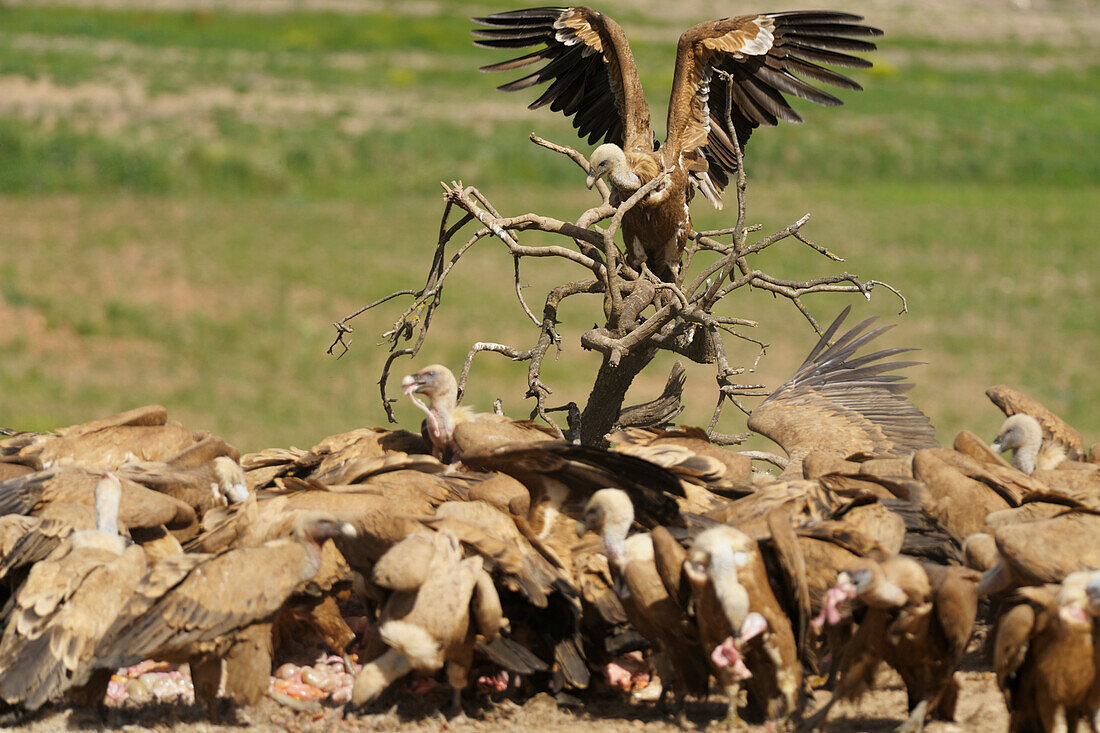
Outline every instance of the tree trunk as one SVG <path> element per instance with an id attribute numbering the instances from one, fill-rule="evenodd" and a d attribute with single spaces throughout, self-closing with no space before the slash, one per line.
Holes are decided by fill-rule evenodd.
<path id="1" fill-rule="evenodd" d="M 585 408 L 581 416 L 580 432 L 581 444 L 586 445 L 604 446 L 605 442 L 604 436 L 614 425 L 619 416 L 627 391 L 638 374 L 647 366 L 657 353 L 657 348 L 642 348 L 637 351 L 624 356 L 617 367 L 610 366 L 609 357 L 605 355 Z"/>

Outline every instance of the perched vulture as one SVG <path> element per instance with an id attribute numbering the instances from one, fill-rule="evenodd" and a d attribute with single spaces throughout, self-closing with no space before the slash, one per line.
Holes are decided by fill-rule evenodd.
<path id="1" fill-rule="evenodd" d="M 799 77 L 849 90 L 862 89 L 857 83 L 818 63 L 854 68 L 870 67 L 869 61 L 843 52 L 875 50 L 874 44 L 855 37 L 882 35 L 880 30 L 860 24 L 860 16 L 828 11 L 789 12 L 741 16 L 702 23 L 684 31 L 679 40 L 668 113 L 666 142 L 658 148 L 634 58 L 622 28 L 607 16 L 586 7 L 521 9 L 473 19 L 485 28 L 472 31 L 477 46 L 509 49 L 541 46 L 537 50 L 514 59 L 484 67 L 481 71 L 509 71 L 547 62 L 532 73 L 498 88 L 512 92 L 550 81 L 550 86 L 530 107 L 546 105 L 571 117 L 580 137 L 603 142 L 591 155 L 588 185 L 607 174 L 618 201 L 625 201 L 666 169 L 670 175 L 624 216 L 622 224 L 630 263 L 636 267 L 646 260 L 653 271 L 667 280 L 677 276 L 680 260 L 691 226 L 687 207 L 695 185 L 719 209 L 724 189 L 737 166 L 738 155 L 756 126 L 802 121 L 784 97 L 784 93 L 831 107 L 842 102 Z"/>
<path id="2" fill-rule="evenodd" d="M 426 413 L 423 428 L 424 436 L 432 444 L 434 456 L 448 460 L 468 450 L 485 450 L 496 445 L 553 440 L 555 436 L 549 431 L 531 421 L 513 421 L 501 415 L 475 413 L 470 408 L 457 406 L 458 392 L 457 382 L 451 370 L 441 364 L 433 364 L 403 378 L 402 389 L 418 408 Z M 467 427 L 460 443 L 456 440 L 455 432 L 459 424 Z M 428 400 L 427 406 L 415 395 L 424 395 Z"/>
<path id="3" fill-rule="evenodd" d="M 828 452 L 842 458 L 861 452 L 883 456 L 903 457 L 923 448 L 937 447 L 934 430 L 927 417 L 901 394 L 913 386 L 891 372 L 920 363 L 884 360 L 913 349 L 891 348 L 856 357 L 859 349 L 892 327 L 885 326 L 863 333 L 876 318 L 866 319 L 832 342 L 834 336 L 851 309 L 847 306 L 826 330 L 796 373 L 754 409 L 748 421 L 748 427 L 778 443 L 791 458 L 783 476 L 801 476 L 801 461 L 812 451 Z"/>
<path id="4" fill-rule="evenodd" d="M 236 701 L 255 703 L 268 687 L 271 668 L 271 624 L 290 596 L 315 577 L 322 566 L 321 544 L 329 537 L 354 534 L 352 526 L 314 513 L 302 513 L 295 524 L 294 535 L 252 548 L 235 549 L 215 554 L 181 554 L 153 565 L 94 651 L 98 668 L 119 668 L 149 658 L 190 663 L 197 701 L 214 714 L 223 656 L 232 661 L 226 676 L 226 693 Z"/>
<path id="5" fill-rule="evenodd" d="M 700 641 L 709 657 L 712 669 L 728 697 L 727 721 L 735 727 L 739 719 L 737 710 L 742 685 L 774 724 L 787 721 L 800 712 L 799 698 L 803 672 L 790 619 L 782 609 L 769 582 L 764 561 L 755 540 L 733 527 L 720 525 L 705 530 L 694 537 L 683 564 L 683 573 L 690 587 Z"/>
<path id="6" fill-rule="evenodd" d="M 142 548 L 130 544 L 117 533 L 117 518 L 121 489 L 118 479 L 107 473 L 96 485 L 96 529 L 80 530 L 71 535 L 68 548 L 35 564 L 14 599 L 14 607 L 0 643 L 0 697 L 10 704 L 21 704 L 26 710 L 34 710 L 74 685 L 86 684 L 85 673 L 93 660 L 93 651 L 145 573 L 146 559 Z M 102 700 L 110 673 L 97 675 L 89 684 L 89 697 Z"/>
<path id="7" fill-rule="evenodd" d="M 1041 431 L 1042 454 L 1046 464 L 1041 468 L 1054 468 L 1061 459 L 1075 461 L 1083 460 L 1084 455 L 1084 443 L 1079 432 L 1038 401 L 1010 387 L 1003 385 L 997 385 L 987 390 L 986 395 L 1009 418 L 1021 414 L 1028 415 L 1036 421 Z M 1000 429 L 1003 435 L 1008 422 Z"/>
<path id="8" fill-rule="evenodd" d="M 495 587 L 484 569 L 481 557 L 463 558 L 459 540 L 444 530 L 432 533 L 413 533 L 397 544 L 378 561 L 373 574 L 375 584 L 393 590 L 381 612 L 378 633 L 389 649 L 364 666 L 355 682 L 352 695 L 352 707 L 362 707 L 375 699 L 394 681 L 413 669 L 432 674 L 446 664 L 448 679 L 453 689 L 453 707 L 456 714 L 461 712 L 461 691 L 466 686 L 478 634 L 486 641 L 493 641 L 506 623 Z"/>
<path id="9" fill-rule="evenodd" d="M 910 715 L 900 730 L 920 733 L 927 715 L 949 720 L 953 718 L 958 692 L 954 671 L 968 644 L 977 612 L 978 597 L 976 587 L 979 574 L 967 568 L 923 564 L 903 556 L 893 556 L 880 562 L 868 561 L 856 570 L 841 573 L 816 624 L 821 622 L 834 623 L 839 620 L 838 603 L 857 598 L 866 608 L 855 633 L 844 649 L 834 651 L 840 655 L 840 678 L 831 699 L 806 722 L 809 729 L 820 729 L 836 700 L 857 698 L 872 685 L 877 667 L 884 661 L 898 671 L 906 685 Z"/>
<path id="10" fill-rule="evenodd" d="M 1067 576 L 1060 586 L 1021 587 L 1015 596 L 1015 605 L 1002 614 L 997 624 L 993 650 L 993 668 L 1011 714 L 1009 725 L 1010 733 L 1026 731 L 1075 731 L 1082 716 L 1094 730 L 1100 708 L 1100 671 L 1097 667 L 1097 630 L 1100 623 L 1100 571 L 1081 571 Z"/>
<path id="11" fill-rule="evenodd" d="M 626 614 L 631 625 L 649 641 L 654 652 L 654 663 L 662 681 L 662 697 L 675 687 L 682 701 L 685 694 L 705 696 L 708 686 L 708 672 L 703 647 L 684 633 L 685 611 L 678 598 L 673 598 L 663 582 L 656 565 L 653 538 L 645 532 L 626 537 L 634 519 L 633 507 L 627 494 L 617 489 L 604 489 L 594 493 L 586 505 L 582 520 L 577 524 L 576 535 L 581 536 L 591 530 L 600 536 L 604 551 L 616 576 Z"/>

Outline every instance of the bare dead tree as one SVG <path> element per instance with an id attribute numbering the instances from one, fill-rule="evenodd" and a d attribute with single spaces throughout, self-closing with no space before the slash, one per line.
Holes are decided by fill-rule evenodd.
<path id="1" fill-rule="evenodd" d="M 707 431 L 713 441 L 730 444 L 742 441 L 745 435 L 724 435 L 715 431 L 725 403 L 730 402 L 748 414 L 739 397 L 766 395 L 763 384 L 738 382 L 735 377 L 753 371 L 768 345 L 740 331 L 758 326 L 754 320 L 719 314 L 716 307 L 737 290 L 754 287 L 789 299 L 820 335 L 821 328 L 802 302 L 806 295 L 825 292 L 860 293 L 869 300 L 873 289 L 880 285 L 900 297 L 904 313 L 907 305 L 900 292 L 882 281 L 863 280 L 848 272 L 804 280 L 782 279 L 750 265 L 749 257 L 785 240 L 794 239 L 833 262 L 845 261 L 801 232 L 811 217 L 808 213 L 785 228 L 750 243 L 747 236 L 761 227 L 746 225 L 746 188 L 743 162 L 739 158 L 736 182 L 737 218 L 732 228 L 692 233 L 680 272 L 686 273 L 697 253 L 706 249 L 720 256 L 692 278 L 673 283 L 660 280 L 643 264 L 640 271 L 629 266 L 615 239 L 624 215 L 669 176 L 666 170 L 618 205 L 613 205 L 609 188 L 601 179 L 596 185 L 602 200 L 572 223 L 534 213 L 504 217 L 478 189 L 458 181 L 442 184 L 445 202 L 434 256 L 423 287 L 393 292 L 334 323 L 337 334 L 327 353 L 343 356 L 350 344 L 350 320 L 394 298 L 411 295 L 412 301 L 382 337 L 390 350 L 379 381 L 382 402 L 390 421 L 396 422 L 387 389 L 391 367 L 398 357 L 416 355 L 424 343 L 434 315 L 442 300 L 446 279 L 465 253 L 484 239 L 496 238 L 514 261 L 514 284 L 519 306 L 537 329 L 535 343 L 526 349 L 490 342 L 476 342 L 469 350 L 458 381 L 461 396 L 475 355 L 485 351 L 528 362 L 527 397 L 535 400 L 532 416 L 541 418 L 561 436 L 587 444 L 599 444 L 619 420 L 625 395 L 636 377 L 662 349 L 674 352 L 696 363 L 716 365 L 717 402 Z M 547 400 L 554 392 L 541 378 L 543 361 L 551 349 L 561 350 L 558 311 L 563 300 L 584 294 L 602 294 L 605 326 L 590 329 L 579 336 L 583 348 L 600 352 L 604 357 L 583 411 L 574 403 L 551 407 Z M 586 271 L 585 277 L 553 287 L 545 298 L 540 319 L 525 301 L 520 280 L 521 264 L 526 258 L 561 258 Z M 757 357 L 750 368 L 730 366 L 722 335 L 746 340 L 758 346 Z M 629 421 L 644 421 L 648 415 L 669 413 L 669 388 L 651 405 L 630 407 Z M 578 150 L 549 142 L 532 133 L 531 140 L 537 145 L 567 156 L 587 173 L 590 164 Z M 531 230 L 561 236 L 561 243 L 541 246 L 522 245 L 520 235 Z M 550 415 L 557 410 L 567 412 L 567 430 L 563 430 Z M 476 222 L 476 229 L 455 247 L 457 234 Z"/>

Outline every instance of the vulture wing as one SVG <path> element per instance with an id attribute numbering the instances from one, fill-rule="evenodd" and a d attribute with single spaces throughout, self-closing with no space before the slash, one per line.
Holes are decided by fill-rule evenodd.
<path id="1" fill-rule="evenodd" d="M 861 451 L 890 456 L 899 456 L 937 445 L 933 429 L 927 417 L 901 394 L 912 386 L 902 376 L 889 373 L 921 362 L 884 360 L 913 349 L 892 348 L 856 357 L 856 351 L 891 327 L 882 327 L 864 332 L 875 318 L 865 319 L 830 345 L 830 341 L 849 312 L 846 308 L 828 328 L 795 374 L 760 404 L 749 418 L 747 427 L 777 442 L 792 458 L 788 473 L 800 469 L 801 459 L 814 449 L 845 456 Z"/>
<path id="2" fill-rule="evenodd" d="M 551 109 L 571 117 L 580 137 L 593 144 L 601 140 L 629 149 L 653 150 L 653 138 L 649 123 L 649 113 L 631 51 L 621 28 L 607 16 L 586 7 L 558 8 L 545 7 L 503 12 L 472 20 L 486 28 L 473 30 L 476 45 L 488 48 L 524 48 L 540 46 L 538 50 L 511 60 L 483 67 L 481 71 L 509 71 L 545 62 L 539 69 L 498 89 L 504 91 L 516 91 L 550 81 L 550 86 L 528 107 L 533 110 L 549 103 Z"/>
<path id="3" fill-rule="evenodd" d="M 594 447 L 576 445 L 563 441 L 548 441 L 533 444 L 525 443 L 500 446 L 481 452 L 463 452 L 462 461 L 466 467 L 481 470 L 496 470 L 512 476 L 532 490 L 532 507 L 547 493 L 549 483 L 561 484 L 577 496 L 565 499 L 565 504 L 583 506 L 588 497 L 597 490 L 608 487 L 621 488 L 631 497 L 639 523 L 649 525 L 672 522 L 680 512 L 673 496 L 684 496 L 684 490 L 675 474 L 664 468 L 642 458 Z"/>
<path id="4" fill-rule="evenodd" d="M 99 667 L 122 666 L 145 658 L 177 654 L 194 645 L 218 641 L 220 637 L 273 616 L 302 582 L 310 579 L 317 571 L 304 546 L 295 541 L 277 541 L 260 547 L 227 551 L 190 567 L 173 558 L 174 564 L 165 567 L 155 566 L 102 640 L 95 654 Z M 164 591 L 158 595 L 153 591 L 158 587 Z"/>
<path id="5" fill-rule="evenodd" d="M 738 164 L 733 135 L 742 151 L 752 131 L 759 125 L 776 126 L 779 120 L 795 123 L 803 121 L 783 95 L 792 95 L 824 106 L 839 106 L 842 101 L 809 83 L 817 82 L 848 90 L 862 90 L 860 84 L 819 64 L 853 68 L 870 68 L 871 62 L 845 52 L 866 52 L 876 50 L 875 44 L 857 37 L 882 35 L 882 30 L 861 24 L 862 16 L 830 11 L 802 11 L 741 16 L 702 23 L 685 31 L 680 38 L 668 120 L 668 144 L 674 152 L 687 156 L 697 151 L 707 158 L 692 165 L 695 180 L 714 205 L 719 207 L 721 193 Z"/>

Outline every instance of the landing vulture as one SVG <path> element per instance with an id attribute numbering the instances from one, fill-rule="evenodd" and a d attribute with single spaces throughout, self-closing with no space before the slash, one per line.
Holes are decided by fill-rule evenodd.
<path id="1" fill-rule="evenodd" d="M 737 145 L 742 149 L 756 126 L 802 121 L 783 95 L 792 95 L 826 106 L 841 105 L 841 100 L 813 86 L 808 80 L 850 90 L 862 89 L 856 82 L 819 64 L 866 69 L 872 63 L 846 52 L 871 52 L 877 46 L 856 37 L 882 35 L 880 30 L 860 24 L 861 16 L 829 11 L 811 11 L 756 14 L 705 22 L 686 30 L 679 38 L 664 146 L 657 146 L 650 124 L 650 114 L 630 46 L 621 27 L 606 15 L 586 7 L 545 7 L 504 12 L 473 20 L 486 28 L 473 30 L 476 45 L 488 48 L 540 48 L 517 58 L 483 67 L 481 71 L 511 71 L 542 63 L 534 72 L 498 88 L 513 92 L 550 81 L 550 86 L 529 108 L 547 105 L 571 118 L 579 135 L 590 143 L 605 142 L 592 153 L 588 186 L 606 174 L 619 200 L 624 201 L 666 169 L 670 176 L 623 218 L 623 231 L 633 266 L 648 260 L 653 271 L 667 279 L 676 273 L 691 226 L 688 211 L 694 183 L 715 207 L 721 208 L 723 190 L 737 166 Z"/>

